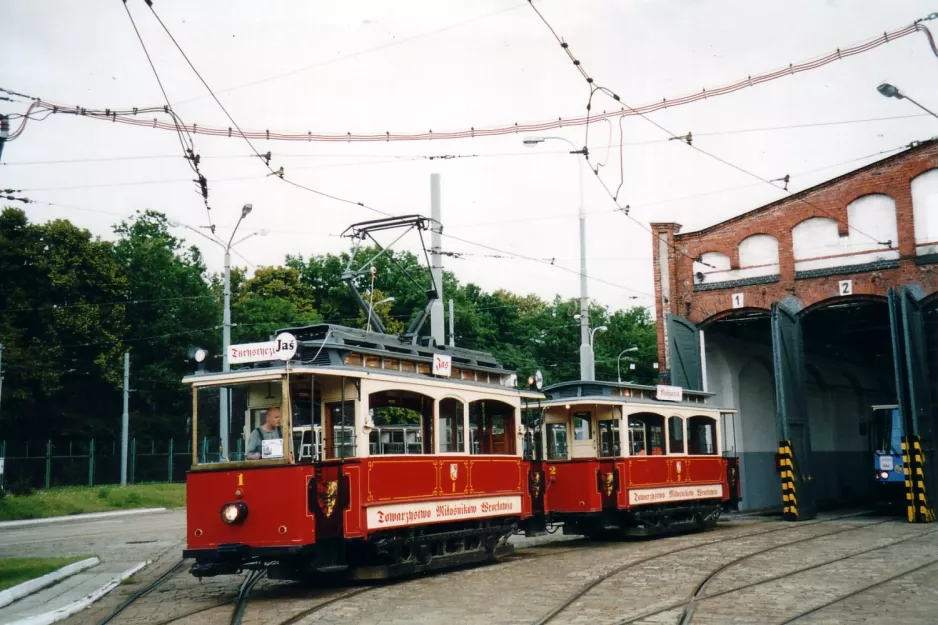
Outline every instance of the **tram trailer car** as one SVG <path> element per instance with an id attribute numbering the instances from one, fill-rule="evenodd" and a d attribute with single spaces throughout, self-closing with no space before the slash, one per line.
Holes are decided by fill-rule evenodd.
<path id="1" fill-rule="evenodd" d="M 487 354 L 453 347 L 419 345 L 395 336 L 330 325 L 320 325 L 281 332 L 273 342 L 230 347 L 231 364 L 252 363 L 252 367 L 223 373 L 196 373 L 183 380 L 193 388 L 193 465 L 187 476 L 187 545 L 183 555 L 196 561 L 190 572 L 199 577 L 233 573 L 252 568 L 267 568 L 270 578 L 303 579 L 319 574 L 342 573 L 355 578 L 381 578 L 494 559 L 512 551 L 507 539 L 532 512 L 532 499 L 528 488 L 530 463 L 522 459 L 521 401 L 544 398 L 542 394 L 516 390 L 513 375 Z M 232 409 L 232 427 L 242 429 L 232 435 L 226 455 L 221 452 L 220 438 L 205 438 L 199 431 L 217 432 L 219 402 L 226 392 Z M 248 459 L 250 437 L 275 407 L 281 410 L 280 430 L 262 442 L 262 458 Z M 410 432 L 405 450 L 381 443 L 382 431 L 402 425 Z M 319 446 L 307 443 L 314 428 L 321 438 Z"/>
<path id="2" fill-rule="evenodd" d="M 724 452 L 725 440 L 733 441 L 735 412 L 707 406 L 709 394 L 667 386 L 654 386 L 577 380 L 544 388 L 547 399 L 543 403 L 531 480 L 544 486 L 535 490 L 534 507 L 541 514 L 522 523 L 530 532 L 540 529 L 539 524 L 563 524 L 563 533 L 602 537 L 617 535 L 648 535 L 672 530 L 715 526 L 723 509 L 737 508 L 741 497 L 738 459 L 733 451 Z"/>

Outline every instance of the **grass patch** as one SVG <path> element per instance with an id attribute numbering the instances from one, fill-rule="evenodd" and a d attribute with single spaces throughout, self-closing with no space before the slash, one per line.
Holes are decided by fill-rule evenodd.
<path id="1" fill-rule="evenodd" d="M 39 490 L 27 495 L 12 495 L 8 494 L 0 499 L 0 520 L 18 520 L 127 509 L 157 507 L 176 508 L 185 507 L 185 484 L 154 483 L 130 485 L 125 487 L 115 486 L 83 487 L 67 487 Z"/>
<path id="2" fill-rule="evenodd" d="M 71 563 L 86 559 L 89 556 L 78 556 L 69 558 L 0 558 L 0 591 L 52 572 Z"/>

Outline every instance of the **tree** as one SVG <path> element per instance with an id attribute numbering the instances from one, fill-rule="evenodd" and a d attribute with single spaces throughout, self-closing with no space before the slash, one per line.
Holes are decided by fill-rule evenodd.
<path id="1" fill-rule="evenodd" d="M 266 340 L 279 329 L 289 327 L 300 327 L 321 322 L 321 317 L 313 305 L 314 294 L 312 288 L 301 280 L 300 270 L 290 267 L 259 267 L 253 277 L 241 283 L 232 307 L 232 319 L 237 321 L 233 331 L 233 341 L 244 342 Z"/>
<path id="2" fill-rule="evenodd" d="M 0 310 L 4 311 L 0 325 L 0 340 L 5 346 L 4 435 L 25 438 L 83 434 L 113 427 L 120 415 L 116 389 L 119 379 L 121 344 L 126 330 L 125 311 L 126 282 L 114 257 L 112 245 L 61 219 L 38 225 L 29 223 L 22 210 L 7 208 L 0 216 Z"/>
<path id="3" fill-rule="evenodd" d="M 113 228 L 119 238 L 115 247 L 116 256 L 126 278 L 128 299 L 127 320 L 129 327 L 126 343 L 131 351 L 131 382 L 134 389 L 132 400 L 134 433 L 141 436 L 177 437 L 185 435 L 185 419 L 190 410 L 187 389 L 181 385 L 181 378 L 193 369 L 186 359 L 189 348 L 194 345 L 204 346 L 220 356 L 220 308 L 206 280 L 206 271 L 200 251 L 194 246 L 185 248 L 182 241 L 170 234 L 165 214 L 147 210 Z"/>

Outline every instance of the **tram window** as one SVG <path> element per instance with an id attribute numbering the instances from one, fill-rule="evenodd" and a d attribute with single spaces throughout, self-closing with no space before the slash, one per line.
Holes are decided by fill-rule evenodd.
<path id="1" fill-rule="evenodd" d="M 193 459 L 196 465 L 247 461 L 247 448 L 253 432 L 265 423 L 268 409 L 281 407 L 282 385 L 279 379 L 271 382 L 249 382 L 225 387 L 229 409 L 230 425 L 227 447 L 228 453 L 224 454 L 224 446 L 219 434 L 218 414 L 222 398 L 222 387 L 203 387 L 193 391 L 196 395 L 195 415 L 193 421 L 194 435 L 198 442 Z M 285 425 L 282 419 L 280 427 L 266 430 L 260 443 L 266 442 L 267 455 L 262 458 L 284 460 L 290 446 L 284 445 L 283 434 Z"/>
<path id="2" fill-rule="evenodd" d="M 567 427 L 565 423 L 549 423 L 547 426 L 547 435 L 548 459 L 567 459 Z"/>
<path id="3" fill-rule="evenodd" d="M 684 426 L 683 419 L 680 417 L 673 416 L 668 418 L 668 453 L 675 454 L 684 453 L 684 434 L 683 430 Z"/>
<path id="4" fill-rule="evenodd" d="M 439 438 L 439 453 L 460 453 L 465 451 L 464 440 L 464 407 L 461 401 L 451 398 L 444 398 L 439 405 Z"/>
<path id="5" fill-rule="evenodd" d="M 369 435 L 369 453 L 373 455 L 411 454 L 432 453 L 424 448 L 424 442 L 428 437 L 423 435 L 425 429 L 432 432 L 433 400 L 429 397 L 414 392 L 397 390 L 377 392 L 369 395 L 369 417 L 375 428 Z"/>
<path id="6" fill-rule="evenodd" d="M 718 452 L 716 442 L 716 423 L 715 419 L 704 416 L 694 416 L 687 419 L 688 429 L 688 451 L 690 454 L 703 455 L 716 455 Z"/>
<path id="7" fill-rule="evenodd" d="M 644 422 L 630 418 L 629 421 L 629 446 L 631 455 L 646 455 L 645 426 Z"/>
<path id="8" fill-rule="evenodd" d="M 588 440 L 592 439 L 591 422 L 591 415 L 588 411 L 581 413 L 575 413 L 573 417 L 574 433 L 574 440 Z"/>
<path id="9" fill-rule="evenodd" d="M 620 455 L 619 420 L 603 420 L 598 422 L 598 426 L 600 437 L 600 457 L 614 457 Z"/>
<path id="10" fill-rule="evenodd" d="M 478 400 L 469 404 L 470 439 L 470 454 L 485 454 L 514 455 L 516 443 L 515 438 L 515 427 L 516 411 L 514 407 L 502 402 L 491 400 Z"/>
<path id="11" fill-rule="evenodd" d="M 331 427 L 327 431 L 325 445 L 325 455 L 330 458 L 341 458 L 352 457 L 356 455 L 355 444 L 355 400 L 348 400 L 344 402 L 334 402 L 326 404 Z"/>
<path id="12" fill-rule="evenodd" d="M 662 455 L 665 449 L 664 434 L 664 416 L 652 413 L 641 413 L 629 416 L 629 442 L 631 455 Z"/>

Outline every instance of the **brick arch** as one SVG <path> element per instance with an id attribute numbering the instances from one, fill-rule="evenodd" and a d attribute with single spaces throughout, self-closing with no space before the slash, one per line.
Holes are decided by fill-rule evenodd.
<path id="1" fill-rule="evenodd" d="M 770 315 L 770 310 L 765 308 L 755 307 L 746 307 L 737 309 L 727 309 L 714 313 L 696 324 L 701 328 L 703 328 L 717 321 L 747 314 L 760 313 L 766 316 Z"/>
<path id="2" fill-rule="evenodd" d="M 887 300 L 886 296 L 873 294 L 857 294 L 849 296 L 822 297 L 814 301 L 804 301 L 805 306 L 798 312 L 798 316 L 802 317 L 812 312 L 826 308 L 832 305 L 853 302 L 867 302 L 887 304 Z"/>
<path id="3" fill-rule="evenodd" d="M 874 190 L 872 191 L 868 190 L 864 190 L 855 193 L 854 195 L 848 195 L 844 196 L 846 200 L 844 204 L 845 207 L 862 198 L 870 196 L 882 195 L 888 197 L 894 201 L 892 202 L 897 202 L 897 198 L 892 193 L 885 190 L 880 191 Z"/>

